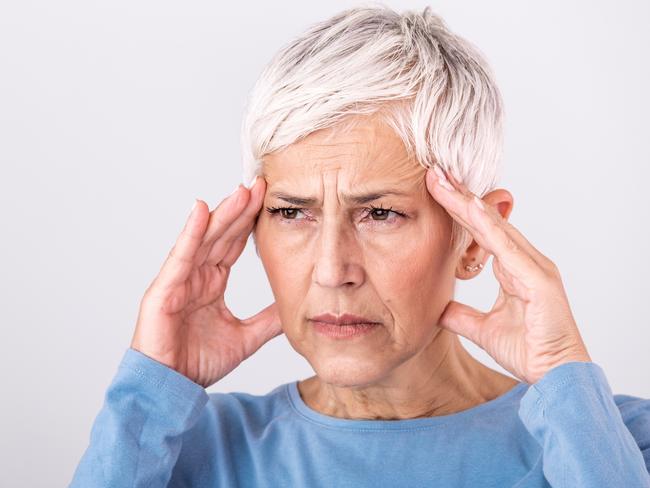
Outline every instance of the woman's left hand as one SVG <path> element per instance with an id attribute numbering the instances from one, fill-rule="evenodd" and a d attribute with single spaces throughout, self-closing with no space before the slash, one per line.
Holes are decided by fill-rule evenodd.
<path id="1" fill-rule="evenodd" d="M 452 300 L 448 304 L 439 320 L 439 325 L 470 340 L 486 351 L 496 362 L 518 378 L 530 384 L 537 382 L 547 371 L 564 363 L 573 361 L 592 362 L 571 311 L 558 268 L 553 262 L 541 253 L 511 224 L 494 208 L 484 202 L 438 167 L 440 177 L 430 168 L 426 175 L 426 185 L 433 198 L 457 221 L 470 232 L 478 244 L 493 256 L 492 270 L 500 284 L 499 295 L 492 309 L 486 313 Z"/>

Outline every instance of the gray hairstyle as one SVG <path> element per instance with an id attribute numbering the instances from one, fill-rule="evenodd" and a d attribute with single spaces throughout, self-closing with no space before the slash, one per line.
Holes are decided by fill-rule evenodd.
<path id="1" fill-rule="evenodd" d="M 347 116 L 380 114 L 402 140 L 407 151 L 426 169 L 436 162 L 480 197 L 494 188 L 499 177 L 503 140 L 503 103 L 491 71 L 482 53 L 472 44 L 450 31 L 442 18 L 432 12 L 428 6 L 420 13 L 410 10 L 400 14 L 380 3 L 372 2 L 340 12 L 327 20 L 315 24 L 283 47 L 265 67 L 249 95 L 241 127 L 244 183 L 261 173 L 262 156 L 285 147 L 319 129 L 341 127 Z M 471 241 L 471 234 L 453 220 L 451 244 L 455 251 L 463 250 Z"/>

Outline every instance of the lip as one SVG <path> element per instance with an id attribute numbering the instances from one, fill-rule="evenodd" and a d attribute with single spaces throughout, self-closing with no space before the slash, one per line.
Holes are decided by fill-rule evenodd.
<path id="1" fill-rule="evenodd" d="M 381 323 L 368 318 L 352 314 L 345 313 L 338 317 L 328 313 L 315 316 L 310 319 L 311 321 L 329 324 L 340 325 L 376 324 Z"/>
<path id="2" fill-rule="evenodd" d="M 367 334 L 377 329 L 380 323 L 364 317 L 352 314 L 344 314 L 338 317 L 331 314 L 320 314 L 309 319 L 313 324 L 316 331 L 320 334 L 333 339 L 349 339 Z"/>
<path id="3" fill-rule="evenodd" d="M 368 334 L 379 328 L 379 324 L 375 323 L 366 323 L 346 325 L 341 325 L 324 322 L 314 321 L 313 325 L 316 332 L 331 339 L 350 339 Z"/>

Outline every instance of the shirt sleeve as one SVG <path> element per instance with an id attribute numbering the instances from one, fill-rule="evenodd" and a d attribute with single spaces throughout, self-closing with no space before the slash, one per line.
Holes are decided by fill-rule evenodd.
<path id="1" fill-rule="evenodd" d="M 195 424 L 209 398 L 204 388 L 178 372 L 134 349 L 128 347 L 104 398 L 104 403 L 93 424 L 90 436 L 90 442 L 75 471 L 69 488 L 117 487 L 163 487 L 167 486 L 180 451 L 183 434 Z"/>
<path id="2" fill-rule="evenodd" d="M 526 391 L 520 402 L 519 415 L 526 428 L 543 448 L 543 473 L 553 488 L 577 488 L 614 486 L 646 488 L 650 486 L 650 477 L 640 448 L 624 422 L 602 368 L 595 363 L 574 361 L 562 364 L 550 370 Z"/>

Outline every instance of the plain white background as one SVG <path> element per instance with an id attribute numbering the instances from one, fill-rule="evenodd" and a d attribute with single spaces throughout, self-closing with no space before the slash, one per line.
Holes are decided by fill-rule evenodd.
<path id="1" fill-rule="evenodd" d="M 0 4 L 0 165 L 2 352 L 1 486 L 66 486 L 89 441 L 90 429 L 121 357 L 129 345 L 141 297 L 176 239 L 195 197 L 205 199 L 211 209 L 241 181 L 239 130 L 245 98 L 262 68 L 279 47 L 310 25 L 356 3 L 352 2 L 277 2 L 63 1 L 19 1 Z M 614 392 L 650 397 L 648 358 L 650 323 L 647 312 L 650 206 L 647 199 L 650 156 L 648 147 L 650 10 L 648 1 L 599 2 L 443 1 L 430 3 L 453 30 L 473 42 L 485 53 L 494 70 L 506 104 L 506 145 L 502 186 L 513 193 L 515 204 L 510 220 L 543 252 L 558 264 L 577 321 L 593 360 L 602 366 Z M 244 391 L 263 394 L 280 384 L 312 375 L 311 368 L 280 335 L 208 391 Z M 274 299 L 251 241 L 234 268 L 225 298 L 235 314 L 249 317 Z M 456 299 L 488 311 L 498 293 L 490 262 L 478 279 L 458 283 Z M 463 339 L 470 351 L 487 364 L 503 372 L 482 350 Z M 422 9 L 426 2 L 388 2 L 395 10 Z"/>

